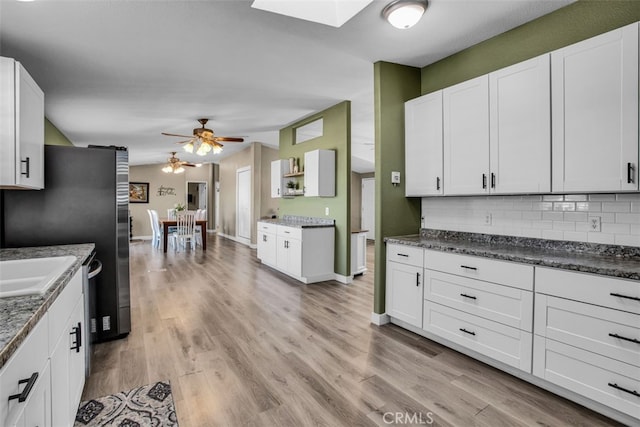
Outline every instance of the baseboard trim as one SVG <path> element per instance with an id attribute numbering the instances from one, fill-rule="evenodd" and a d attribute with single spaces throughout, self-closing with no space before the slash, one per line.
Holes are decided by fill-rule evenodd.
<path id="1" fill-rule="evenodd" d="M 236 236 L 233 236 L 218 232 L 217 234 L 220 236 L 236 242 L 247 246 L 253 249 L 257 249 L 257 245 L 248 242 L 244 239 L 237 238 Z"/>
<path id="2" fill-rule="evenodd" d="M 373 312 L 371 314 L 371 321 L 374 325 L 381 326 L 389 323 L 390 321 L 390 317 L 385 313 L 380 314 Z"/>
<path id="3" fill-rule="evenodd" d="M 353 276 L 346 276 L 339 274 L 335 273 L 335 280 L 341 283 L 346 284 L 351 284 L 353 280 Z"/>
<path id="4" fill-rule="evenodd" d="M 149 235 L 147 236 L 134 236 L 130 239 L 133 240 L 152 240 L 152 237 L 154 236 Z"/>

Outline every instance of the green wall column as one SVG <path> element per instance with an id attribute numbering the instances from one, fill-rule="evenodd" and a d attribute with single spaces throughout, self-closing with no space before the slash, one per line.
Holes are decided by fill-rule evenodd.
<path id="1" fill-rule="evenodd" d="M 404 119 L 404 102 L 420 95 L 420 69 L 386 62 L 376 62 L 374 66 L 375 142 L 375 249 L 374 312 L 380 314 L 385 313 L 386 246 L 383 241 L 385 237 L 418 233 L 420 229 L 420 198 L 405 198 Z M 396 187 L 391 184 L 391 171 L 401 171 L 401 184 Z"/>

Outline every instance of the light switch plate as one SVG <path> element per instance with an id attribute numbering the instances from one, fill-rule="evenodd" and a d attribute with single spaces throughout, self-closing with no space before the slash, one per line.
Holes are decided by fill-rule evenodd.
<path id="1" fill-rule="evenodd" d="M 400 184 L 400 172 L 398 171 L 392 171 L 391 174 L 391 183 L 394 184 Z"/>

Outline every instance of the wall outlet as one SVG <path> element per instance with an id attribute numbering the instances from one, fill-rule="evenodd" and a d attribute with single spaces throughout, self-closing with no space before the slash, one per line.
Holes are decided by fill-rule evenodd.
<path id="1" fill-rule="evenodd" d="M 588 219 L 589 227 L 589 231 L 594 232 L 600 232 L 601 230 L 601 217 L 599 216 L 590 216 Z"/>
<path id="2" fill-rule="evenodd" d="M 110 326 L 110 316 L 104 316 L 102 319 L 102 329 L 103 331 L 107 331 L 111 329 Z"/>
<path id="3" fill-rule="evenodd" d="M 488 225 L 488 226 L 492 225 L 492 215 L 490 212 L 486 212 L 484 218 L 484 225 Z"/>
<path id="4" fill-rule="evenodd" d="M 329 212 L 329 207 L 325 207 L 325 215 L 328 216 L 330 211 Z"/>

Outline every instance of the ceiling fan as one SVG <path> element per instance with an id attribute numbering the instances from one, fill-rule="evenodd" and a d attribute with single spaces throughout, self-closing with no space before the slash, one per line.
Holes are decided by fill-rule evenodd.
<path id="1" fill-rule="evenodd" d="M 166 166 L 162 168 L 162 171 L 166 173 L 170 173 L 172 172 L 177 174 L 181 173 L 185 170 L 183 166 L 194 167 L 198 167 L 202 164 L 194 164 L 189 162 L 183 161 L 176 157 L 176 152 L 171 152 L 172 155 L 169 159 L 168 157 Z"/>
<path id="2" fill-rule="evenodd" d="M 193 153 L 195 150 L 195 153 L 202 156 L 211 151 L 215 154 L 222 152 L 223 145 L 218 141 L 229 142 L 243 142 L 244 138 L 215 136 L 213 130 L 205 128 L 205 126 L 208 121 L 205 117 L 197 120 L 203 127 L 193 129 L 193 136 L 182 135 L 162 132 L 162 135 L 190 138 L 187 140 L 176 142 L 180 144 L 185 144 L 183 147 L 186 152 Z"/>

